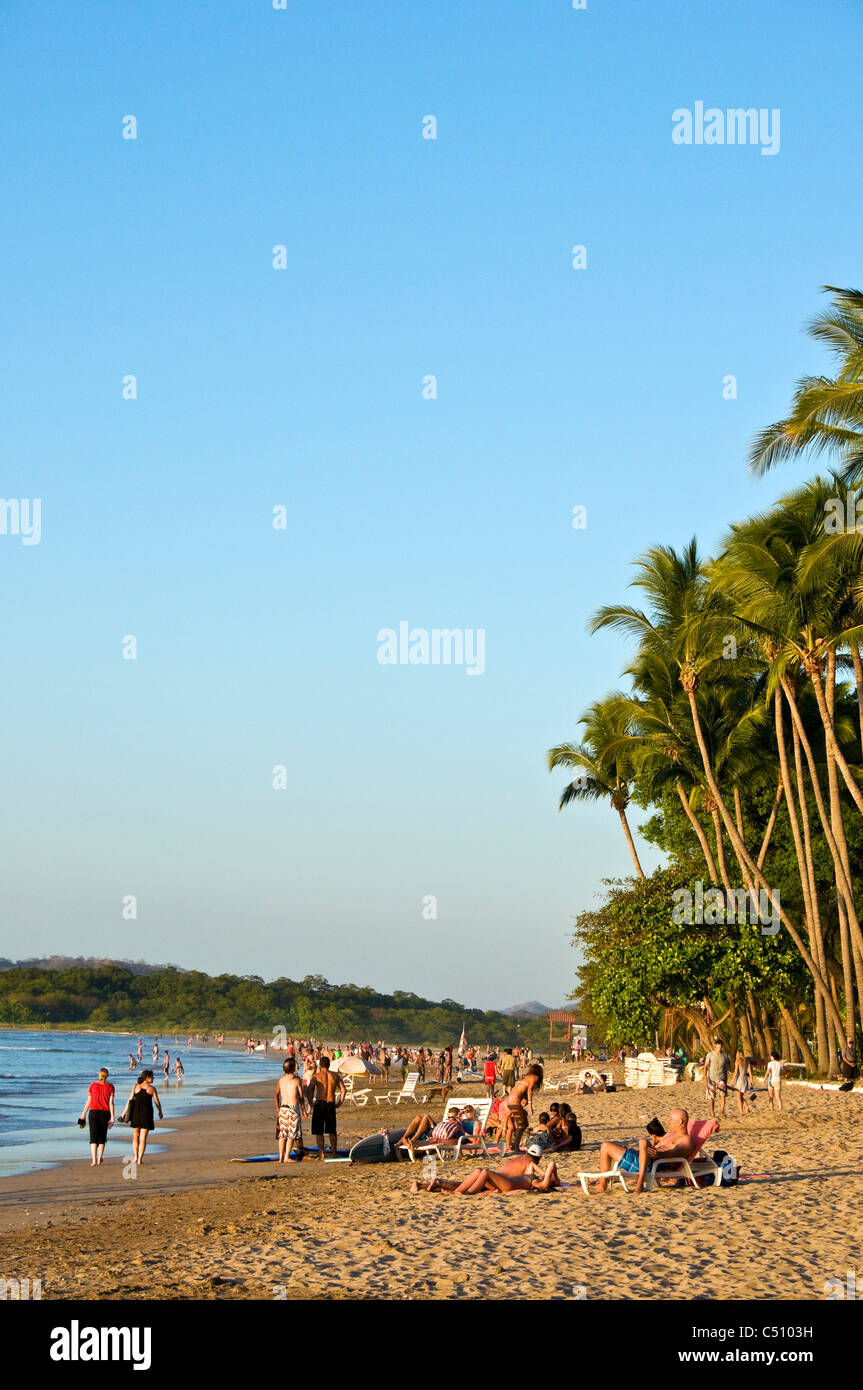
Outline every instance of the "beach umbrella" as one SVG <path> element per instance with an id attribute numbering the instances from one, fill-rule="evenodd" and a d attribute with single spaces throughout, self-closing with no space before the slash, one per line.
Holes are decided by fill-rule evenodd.
<path id="1" fill-rule="evenodd" d="M 379 1068 L 358 1056 L 344 1056 L 331 1064 L 331 1070 L 336 1071 L 343 1075 L 369 1075 L 378 1076 L 382 1074 Z"/>

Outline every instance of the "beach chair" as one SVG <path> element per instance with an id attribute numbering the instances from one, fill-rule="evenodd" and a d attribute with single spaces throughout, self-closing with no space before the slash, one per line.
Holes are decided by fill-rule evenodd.
<path id="1" fill-rule="evenodd" d="M 572 1078 L 567 1077 L 554 1081 L 548 1079 L 544 1080 L 543 1091 L 558 1093 L 572 1083 Z"/>
<path id="2" fill-rule="evenodd" d="M 718 1120 L 690 1120 L 688 1127 L 689 1134 L 699 1139 L 699 1147 L 694 1157 L 688 1160 L 679 1158 L 657 1159 L 648 1168 L 645 1180 L 645 1190 L 650 1191 L 660 1176 L 670 1176 L 683 1177 L 695 1187 L 703 1185 L 696 1180 L 705 1177 L 712 1177 L 714 1186 L 721 1186 L 721 1168 L 713 1160 L 702 1155 L 700 1151 L 702 1146 L 719 1127 Z"/>
<path id="3" fill-rule="evenodd" d="M 345 1079 L 346 1093 L 346 1100 L 360 1107 L 366 1106 L 372 1093 L 371 1088 L 366 1088 L 359 1090 L 356 1089 L 356 1076 L 350 1075 Z"/>
<path id="4" fill-rule="evenodd" d="M 382 1094 L 374 1094 L 375 1104 L 385 1101 L 397 1105 L 403 1100 L 415 1103 L 424 1103 L 425 1097 L 417 1097 L 416 1090 L 419 1077 L 419 1073 L 409 1073 L 402 1086 L 401 1090 L 392 1090 Z"/>
<path id="5" fill-rule="evenodd" d="M 484 1154 L 489 1152 L 485 1134 L 493 1102 L 492 1098 L 477 1100 L 471 1097 L 455 1097 L 447 1103 L 446 1110 L 457 1104 L 460 1109 L 469 1105 L 474 1108 L 481 1127 L 479 1135 L 472 1139 L 466 1135 L 462 1135 L 455 1143 L 437 1142 L 420 1143 L 412 1149 L 403 1149 L 413 1163 L 418 1155 L 423 1158 L 426 1154 L 432 1154 L 442 1162 L 450 1160 L 454 1161 L 462 1156 Z"/>
<path id="6" fill-rule="evenodd" d="M 712 1120 L 690 1120 L 688 1127 L 689 1135 L 699 1138 L 699 1147 L 694 1156 L 688 1160 L 679 1158 L 658 1159 L 648 1166 L 645 1177 L 645 1191 L 651 1191 L 659 1176 L 670 1176 L 683 1177 L 697 1188 L 701 1185 L 696 1179 L 712 1175 L 714 1186 L 721 1186 L 721 1169 L 714 1161 L 700 1154 L 701 1147 L 719 1127 L 718 1121 Z M 623 1174 L 617 1161 L 607 1173 L 595 1172 L 580 1172 L 576 1175 L 584 1192 L 589 1193 L 589 1182 L 603 1178 L 619 1181 L 625 1191 L 629 1191 Z"/>

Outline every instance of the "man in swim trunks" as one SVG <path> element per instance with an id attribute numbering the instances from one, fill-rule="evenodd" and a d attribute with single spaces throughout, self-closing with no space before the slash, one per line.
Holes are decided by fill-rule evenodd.
<path id="1" fill-rule="evenodd" d="M 324 1054 L 320 1060 L 309 1089 L 313 1090 L 314 1100 L 312 1108 L 311 1129 L 318 1146 L 319 1157 L 322 1162 L 324 1158 L 324 1132 L 329 1136 L 331 1153 L 334 1157 L 337 1153 L 337 1138 L 336 1111 L 337 1105 L 343 1102 L 347 1093 L 347 1088 L 341 1076 L 330 1071 L 330 1058 Z"/>
<path id="2" fill-rule="evenodd" d="M 637 1145 L 625 1146 L 609 1141 L 602 1141 L 600 1148 L 600 1171 L 606 1174 L 617 1162 L 622 1173 L 637 1174 L 635 1193 L 639 1193 L 643 1190 L 647 1166 L 658 1158 L 692 1158 L 699 1148 L 699 1142 L 688 1133 L 689 1116 L 686 1110 L 679 1108 L 672 1111 L 669 1116 L 669 1130 L 659 1138 L 648 1137 L 639 1139 Z M 605 1193 L 608 1180 L 603 1178 L 599 1185 L 599 1193 Z"/>
<path id="3" fill-rule="evenodd" d="M 279 1081 L 275 1097 L 278 1125 L 279 1163 L 299 1161 L 291 1158 L 291 1150 L 296 1142 L 301 1160 L 303 1153 L 302 1122 L 303 1111 L 309 1112 L 300 1082 L 296 1075 L 296 1059 L 290 1058 L 283 1062 L 283 1075 Z"/>
<path id="4" fill-rule="evenodd" d="M 716 1039 L 712 1050 L 705 1059 L 704 1068 L 704 1077 L 711 1116 L 715 1117 L 715 1100 L 717 1093 L 720 1097 L 720 1117 L 724 1117 L 726 1108 L 728 1074 L 730 1067 L 730 1060 L 724 1049 L 720 1039 Z"/>

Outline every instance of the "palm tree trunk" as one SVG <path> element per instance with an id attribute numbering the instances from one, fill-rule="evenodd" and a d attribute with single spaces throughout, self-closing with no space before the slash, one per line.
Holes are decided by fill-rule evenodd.
<path id="1" fill-rule="evenodd" d="M 699 820 L 692 810 L 680 778 L 676 783 L 676 787 L 682 806 L 699 841 L 705 860 L 710 878 L 711 884 L 716 885 L 719 880 L 716 866 L 709 843 Z"/>
<path id="2" fill-rule="evenodd" d="M 863 752 L 863 662 L 858 644 L 850 643 L 850 649 L 855 679 L 856 693 L 858 708 L 858 718 L 861 747 Z"/>
<path id="3" fill-rule="evenodd" d="M 811 923 L 810 942 L 821 971 L 828 977 L 826 954 L 823 928 L 821 923 L 812 850 L 811 831 L 802 762 L 800 740 L 795 727 L 793 733 L 794 759 L 803 836 L 806 870 L 808 878 L 811 909 Z M 828 1073 L 833 1074 L 838 1064 L 835 1032 L 827 1027 L 821 1010 L 821 1019 L 824 1023 Z M 821 1032 L 817 1032 L 819 1061 L 823 1068 L 824 1058 Z"/>
<path id="4" fill-rule="evenodd" d="M 836 738 L 834 726 L 826 702 L 817 662 L 804 662 L 815 695 L 825 732 L 825 736 L 828 752 L 833 754 L 847 787 L 859 810 L 863 815 L 863 792 L 853 776 Z"/>
<path id="5" fill-rule="evenodd" d="M 781 773 L 804 902 L 804 915 L 811 949 L 823 972 L 823 963 L 815 943 L 814 916 L 812 897 L 812 885 L 806 863 L 805 850 L 801 836 L 796 803 L 788 762 L 781 691 L 777 688 L 774 693 L 774 722 Z M 824 1000 L 821 994 L 815 990 L 815 1032 L 819 1071 L 826 1071 L 829 1063 L 829 1039 L 831 1035 L 827 1027 Z M 795 741 L 795 752 L 799 755 L 799 743 Z"/>
<path id="6" fill-rule="evenodd" d="M 854 959 L 851 943 L 848 907 L 837 877 L 836 884 L 838 913 L 840 930 L 840 946 L 842 963 L 846 1029 L 854 1026 Z M 831 826 L 845 869 L 846 876 L 850 881 L 850 860 L 848 854 L 835 761 L 828 751 L 827 762 Z M 834 714 L 836 661 L 835 651 L 828 654 L 826 696 L 829 713 L 832 719 Z"/>
<path id="7" fill-rule="evenodd" d="M 714 824 L 717 856 L 721 880 L 726 890 L 730 891 L 730 884 L 725 853 L 721 822 L 718 809 L 715 805 L 711 813 Z"/>
<path id="8" fill-rule="evenodd" d="M 850 874 L 845 867 L 826 810 L 811 745 L 805 731 L 795 697 L 787 679 L 783 676 L 781 684 L 790 708 L 793 722 L 806 756 L 810 774 L 810 778 L 823 831 L 828 844 L 846 903 L 852 936 L 863 954 L 863 932 L 857 914 Z M 823 700 L 825 695 L 822 689 L 821 694 Z"/>
<path id="9" fill-rule="evenodd" d="M 769 887 L 761 872 L 754 864 L 736 830 L 715 778 L 706 744 L 695 697 L 694 681 L 687 678 L 683 685 L 688 697 L 693 725 L 706 778 L 719 808 L 730 839 L 742 863 L 746 865 L 756 885 L 762 887 L 769 895 Z M 812 974 L 815 986 L 823 996 L 830 1021 L 841 1030 L 842 1023 L 834 1004 L 829 987 L 799 932 L 783 907 L 778 903 L 780 919 Z"/>
<path id="10" fill-rule="evenodd" d="M 792 1013 L 785 1005 L 780 1005 L 780 1011 L 789 1033 L 801 1054 L 801 1060 L 805 1063 L 807 1070 L 810 1074 L 815 1074 L 818 1069 L 816 1061 L 797 1022 Z"/>
<path id="11" fill-rule="evenodd" d="M 743 820 L 742 805 L 738 785 L 735 781 L 733 788 L 735 811 L 737 828 L 742 840 L 745 839 L 745 834 Z"/>
<path id="12" fill-rule="evenodd" d="M 623 808 L 618 808 L 618 812 L 635 867 L 638 876 L 641 880 L 645 880 L 645 875 L 641 866 L 625 812 Z"/>
<path id="13" fill-rule="evenodd" d="M 762 867 L 769 846 L 783 794 L 783 784 L 780 776 L 773 805 L 756 863 L 758 868 Z"/>

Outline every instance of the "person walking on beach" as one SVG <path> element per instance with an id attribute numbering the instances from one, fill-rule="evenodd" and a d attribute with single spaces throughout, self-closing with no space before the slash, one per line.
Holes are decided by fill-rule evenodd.
<path id="1" fill-rule="evenodd" d="M 337 1136 L 336 1107 L 344 1101 L 347 1091 L 344 1081 L 340 1075 L 330 1072 L 330 1062 L 328 1056 L 323 1056 L 314 1075 L 312 1083 L 314 1095 L 311 1123 L 312 1134 L 317 1143 L 319 1160 L 324 1161 L 324 1134 L 329 1135 L 332 1155 L 337 1155 Z"/>
<path id="2" fill-rule="evenodd" d="M 163 1072 L 166 1079 L 168 1079 L 170 1067 L 170 1056 L 169 1051 L 165 1048 L 163 1063 Z"/>
<path id="3" fill-rule="evenodd" d="M 146 1068 L 140 1075 L 130 1097 L 129 1110 L 133 1136 L 133 1156 L 136 1164 L 142 1164 L 149 1134 L 155 1127 L 154 1116 L 154 1103 L 158 1112 L 159 1118 L 163 1120 L 163 1112 L 157 1091 L 153 1084 L 154 1074 L 152 1070 Z"/>
<path id="4" fill-rule="evenodd" d="M 511 1090 L 516 1080 L 516 1064 L 512 1049 L 507 1047 L 500 1058 L 497 1067 L 505 1093 Z"/>
<path id="5" fill-rule="evenodd" d="M 704 1065 L 704 1077 L 711 1115 L 715 1119 L 715 1100 L 718 1094 L 720 1098 L 720 1118 L 724 1117 L 726 1108 L 728 1075 L 730 1064 L 730 1060 L 724 1049 L 720 1039 L 715 1039 L 713 1049 L 706 1057 Z"/>
<path id="6" fill-rule="evenodd" d="M 765 1078 L 767 1086 L 768 1102 L 771 1110 L 782 1111 L 782 1098 L 781 1094 L 783 1074 L 782 1063 L 775 1051 L 771 1051 L 770 1058 L 766 1068 Z"/>
<path id="7" fill-rule="evenodd" d="M 109 1071 L 105 1068 L 100 1068 L 98 1075 L 98 1080 L 89 1086 L 87 1100 L 80 1119 L 82 1126 L 86 1116 L 89 1124 L 90 1143 L 92 1159 L 91 1166 L 98 1166 L 102 1164 L 105 1145 L 109 1127 L 114 1125 L 114 1086 L 108 1083 Z"/>
<path id="8" fill-rule="evenodd" d="M 302 1115 L 309 1112 L 302 1085 L 296 1074 L 296 1060 L 288 1057 L 283 1064 L 283 1075 L 279 1080 L 275 1096 L 278 1131 L 279 1162 L 284 1163 L 300 1161 L 303 1156 Z M 290 1155 L 295 1142 L 299 1152 L 299 1159 L 295 1160 Z"/>
<path id="9" fill-rule="evenodd" d="M 754 1098 L 754 1085 L 752 1076 L 751 1061 L 739 1050 L 736 1055 L 734 1071 L 730 1085 L 737 1093 L 740 1115 L 752 1113 L 750 1098 Z"/>

